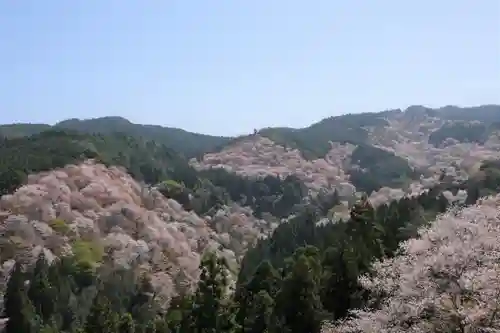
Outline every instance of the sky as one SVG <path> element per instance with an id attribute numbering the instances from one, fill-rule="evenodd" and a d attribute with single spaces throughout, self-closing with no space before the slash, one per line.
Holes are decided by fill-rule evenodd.
<path id="1" fill-rule="evenodd" d="M 430 106 L 500 104 L 500 0 L 441 0 L 437 1 L 357 0 L 344 1 L 322 0 L 176 0 L 154 1 L 120 0 L 0 0 L 0 123 L 27 122 L 52 124 L 68 118 L 91 118 L 103 116 L 122 116 L 133 122 L 183 128 L 190 131 L 220 135 L 236 135 L 250 132 L 255 128 L 274 126 L 303 127 L 327 117 L 347 113 L 372 112 L 418 105 Z"/>

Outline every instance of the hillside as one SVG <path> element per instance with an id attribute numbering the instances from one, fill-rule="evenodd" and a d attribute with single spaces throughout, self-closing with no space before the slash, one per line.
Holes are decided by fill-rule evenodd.
<path id="1" fill-rule="evenodd" d="M 0 202 L 0 259 L 2 263 L 2 289 L 5 293 L 5 313 L 9 319 L 6 329 L 34 324 L 43 333 L 50 327 L 57 332 L 76 332 L 84 325 L 86 333 L 108 324 L 111 332 L 130 332 L 121 325 L 139 330 L 152 327 L 161 332 L 194 332 L 212 319 L 217 332 L 239 332 L 238 327 L 263 327 L 274 333 L 289 329 L 293 332 L 319 332 L 324 320 L 342 319 L 350 309 L 362 307 L 364 298 L 360 296 L 361 286 L 356 283 L 359 276 L 368 271 L 372 261 L 378 258 L 394 256 L 401 242 L 417 235 L 417 229 L 424 227 L 440 213 L 445 212 L 453 201 L 461 205 L 473 205 L 481 194 L 498 192 L 500 181 L 499 162 L 485 164 L 477 175 L 462 184 L 442 183 L 419 195 L 375 207 L 363 199 L 353 206 L 347 219 L 338 223 L 325 223 L 321 221 L 325 213 L 339 199 L 317 197 L 298 210 L 288 223 L 269 223 L 270 219 L 260 220 L 251 215 L 251 210 L 234 205 L 220 209 L 215 215 L 202 217 L 186 210 L 177 201 L 164 197 L 156 188 L 149 189 L 138 183 L 120 167 L 110 167 L 89 160 L 29 176 L 26 183 L 12 194 L 4 195 Z M 461 188 L 469 190 L 465 197 L 447 198 Z M 31 304 L 38 317 L 22 309 Z M 263 323 L 259 312 L 264 310 L 268 317 Z M 43 308 L 37 295 L 46 295 Z M 29 288 L 23 287 L 25 278 L 30 280 Z M 200 313 L 195 310 L 213 304 Z M 224 261 L 212 257 L 212 252 Z M 492 304 L 486 299 L 480 304 Z"/>
<path id="2" fill-rule="evenodd" d="M 139 140 L 132 137 L 117 133 L 108 136 L 83 134 L 78 132 L 66 132 L 52 129 L 32 136 L 9 139 L 0 139 L 0 188 L 0 193 L 6 193 L 13 190 L 22 183 L 28 174 L 41 171 L 46 171 L 72 163 L 90 158 L 97 158 L 108 165 L 115 164 L 124 166 L 139 180 L 143 180 L 149 183 L 156 183 L 167 177 L 176 177 L 172 174 L 187 167 L 187 163 L 173 151 L 152 141 Z"/>
<path id="3" fill-rule="evenodd" d="M 440 143 L 447 138 L 446 132 L 441 135 L 435 134 L 429 142 L 430 133 L 440 129 L 443 125 L 452 126 L 456 122 L 466 124 L 471 122 L 480 123 L 484 132 L 477 128 L 474 135 L 481 138 L 482 143 L 494 134 L 500 120 L 500 105 L 485 105 L 474 107 L 464 107 L 448 106 L 436 109 L 432 109 L 421 106 L 412 106 L 403 111 L 399 110 L 344 115 L 327 118 L 304 128 L 269 127 L 259 130 L 258 134 L 285 148 L 297 149 L 305 160 L 323 159 L 331 149 L 330 142 L 346 145 L 371 144 L 380 144 L 383 148 L 396 149 L 396 155 L 406 156 L 409 152 L 401 147 L 393 148 L 394 144 L 413 143 Z M 133 137 L 156 141 L 157 143 L 165 145 L 188 158 L 194 157 L 199 158 L 204 154 L 216 152 L 253 137 L 252 135 L 237 137 L 213 136 L 190 132 L 177 128 L 148 125 L 135 124 L 121 117 L 111 116 L 91 119 L 70 119 L 62 121 L 52 126 L 44 124 L 12 124 L 0 125 L 0 136 L 17 137 L 35 134 L 54 127 L 64 130 L 72 130 L 92 134 L 98 133 L 105 134 L 120 132 Z M 465 137 L 456 137 L 451 133 L 450 137 L 462 142 L 468 141 L 473 142 L 478 140 Z M 416 148 L 420 152 L 430 146 Z"/>
<path id="4" fill-rule="evenodd" d="M 189 132 L 181 129 L 165 127 L 154 125 L 146 125 L 134 124 L 124 118 L 118 117 L 104 117 L 84 120 L 74 119 L 70 119 L 59 122 L 53 126 L 36 124 L 22 124 L 0 125 L 0 136 L 11 137 L 16 137 L 35 134 L 48 129 L 71 130 L 91 134 L 111 134 L 115 132 L 123 133 L 130 136 L 147 140 L 152 140 L 160 144 L 166 145 L 170 148 L 188 157 L 197 156 L 205 152 L 210 151 L 219 146 L 229 141 L 231 138 L 212 136 Z"/>
<path id="5" fill-rule="evenodd" d="M 475 256 L 496 240 L 499 209 L 500 167 L 499 107 L 489 106 L 472 109 L 411 107 L 407 109 L 328 118 L 305 129 L 269 128 L 238 138 L 220 138 L 196 147 L 201 135 L 157 127 L 158 133 L 147 136 L 137 133 L 139 127 L 122 118 L 108 117 L 87 121 L 67 120 L 53 127 L 24 125 L 4 126 L 0 143 L 0 314 L 0 329 L 4 322 L 7 332 L 79 333 L 108 332 L 192 332 L 257 333 L 305 332 L 370 331 L 372 326 L 383 333 L 389 325 L 382 320 L 393 314 L 392 304 L 412 303 L 407 290 L 397 290 L 399 280 L 415 288 L 406 277 L 389 275 L 393 267 L 416 276 L 444 299 L 450 295 L 433 287 L 443 278 L 427 275 L 423 277 L 403 262 L 409 258 L 427 266 L 430 257 L 443 277 L 451 268 L 436 264 L 441 260 L 465 268 L 465 272 L 497 272 L 493 257 L 469 267 L 467 253 Z M 496 316 L 491 296 L 500 284 L 488 279 L 474 304 L 488 310 L 476 318 L 472 310 L 462 309 L 461 316 L 470 321 L 470 328 L 499 328 L 496 319 L 484 325 L 483 316 Z M 419 328 L 446 322 L 443 332 L 456 330 L 449 308 L 436 306 L 431 314 L 414 319 Z M 461 255 L 445 261 L 448 251 L 425 235 L 437 235 L 457 253 L 457 244 L 463 243 Z M 380 283 L 390 276 L 395 295 L 380 295 Z M 166 132 L 187 135 L 190 140 L 171 145 Z M 405 244 L 417 244 L 420 237 L 428 243 L 418 251 Z M 366 282 L 373 272 L 379 274 L 371 284 Z M 455 231 L 474 234 L 471 240 Z M 486 240 L 484 230 L 494 233 Z M 404 319 L 406 309 L 396 313 Z M 345 320 L 350 313 L 360 316 Z M 478 116 L 471 121 L 470 111 Z"/>
<path id="6" fill-rule="evenodd" d="M 444 171 L 447 176 L 464 179 L 476 170 L 479 163 L 484 160 L 500 158 L 500 139 L 498 123 L 500 119 L 500 106 L 483 106 L 472 108 L 447 107 L 436 109 L 414 106 L 404 111 L 399 110 L 332 117 L 302 129 L 270 128 L 259 131 L 256 135 L 239 138 L 216 152 L 206 154 L 199 160 L 192 159 L 190 163 L 199 170 L 216 167 L 222 167 L 242 175 L 258 176 L 266 174 L 283 175 L 295 174 L 313 190 L 327 187 L 341 189 L 348 187 L 370 193 L 386 186 L 407 189 L 420 183 L 438 179 Z M 472 121 L 472 115 L 478 115 Z"/>
<path id="7" fill-rule="evenodd" d="M 60 256 L 66 253 L 87 253 L 89 247 L 99 249 L 99 253 L 82 259 L 93 265 L 104 260 L 112 260 L 117 264 L 127 267 L 134 262 L 153 274 L 153 280 L 158 280 L 157 288 L 170 288 L 164 296 L 171 297 L 180 287 L 172 284 L 180 273 L 185 278 L 178 283 L 195 283 L 197 279 L 197 268 L 200 262 L 200 255 L 207 247 L 215 249 L 222 247 L 231 262 L 237 261 L 235 251 L 241 255 L 242 248 L 250 244 L 259 236 L 259 224 L 266 225 L 254 218 L 244 209 L 233 208 L 219 211 L 215 217 L 207 220 L 199 217 L 193 212 L 187 212 L 174 200 L 165 198 L 157 190 L 144 188 L 121 169 L 88 161 L 78 164 L 71 164 L 50 171 L 29 175 L 28 182 L 13 194 L 3 196 L 0 202 L 1 230 L 0 261 L 4 262 L 13 259 L 27 261 L 35 259 L 42 248 L 47 257 Z M 235 239 L 240 239 L 242 243 L 231 245 Z"/>

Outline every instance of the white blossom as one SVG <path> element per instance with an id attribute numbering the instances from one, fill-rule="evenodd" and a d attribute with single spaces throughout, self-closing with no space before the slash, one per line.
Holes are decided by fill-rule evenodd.
<path id="1" fill-rule="evenodd" d="M 354 318 L 332 325 L 325 325 L 323 332 L 327 333 L 342 332 L 376 332 L 380 333 L 413 332 L 497 332 L 500 327 L 500 196 L 483 199 L 480 204 L 461 210 L 454 208 L 441 216 L 429 227 L 421 229 L 419 233 L 420 237 L 406 242 L 401 246 L 402 255 L 376 263 L 374 267 L 375 276 L 362 276 L 359 281 L 376 295 L 381 295 L 382 301 L 380 308 L 373 310 L 366 309 L 353 311 Z"/>

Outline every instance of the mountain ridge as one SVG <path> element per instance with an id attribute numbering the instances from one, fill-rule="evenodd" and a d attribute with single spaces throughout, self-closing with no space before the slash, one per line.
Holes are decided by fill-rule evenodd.
<path id="1" fill-rule="evenodd" d="M 102 117 L 83 119 L 71 118 L 60 121 L 53 125 L 45 124 L 14 123 L 0 125 L 0 135 L 9 137 L 16 136 L 32 135 L 52 127 L 58 127 L 66 129 L 73 129 L 88 132 L 99 132 L 108 133 L 114 131 L 120 131 L 131 132 L 135 135 L 142 135 L 149 139 L 155 139 L 166 145 L 168 140 L 173 140 L 169 145 L 174 149 L 188 157 L 196 156 L 220 147 L 234 139 L 249 136 L 244 134 L 237 136 L 221 136 L 192 132 L 180 128 L 149 124 L 133 123 L 122 116 L 106 116 Z M 449 105 L 437 108 L 429 108 L 422 105 L 411 105 L 404 110 L 398 109 L 387 110 L 375 112 L 349 113 L 328 117 L 301 128 L 293 128 L 280 126 L 268 127 L 257 130 L 258 133 L 271 136 L 287 135 L 303 131 L 316 131 L 324 125 L 333 122 L 341 121 L 342 126 L 357 120 L 361 121 L 360 127 L 372 125 L 377 119 L 391 114 L 406 113 L 419 115 L 423 113 L 440 114 L 442 118 L 449 120 L 479 120 L 487 122 L 500 122 L 500 105 L 489 104 L 470 107 L 461 107 Z M 196 144 L 202 144 L 202 148 L 196 149 L 190 146 L 189 141 L 199 139 Z M 190 148 L 182 149 L 183 145 Z"/>
<path id="2" fill-rule="evenodd" d="M 464 179 L 482 160 L 500 158 L 499 148 L 500 142 L 500 105 L 486 105 L 475 107 L 457 107 L 449 105 L 434 109 L 419 105 L 413 105 L 404 110 L 391 110 L 332 116 L 303 128 L 267 127 L 239 137 L 217 137 L 156 125 L 139 125 L 117 115 L 83 120 L 73 118 L 59 122 L 53 126 L 34 124 L 0 125 L 0 134 L 9 137 L 21 137 L 49 129 L 68 130 L 95 135 L 113 135 L 118 132 L 136 139 L 156 142 L 167 147 L 189 161 L 190 166 L 199 171 L 222 168 L 246 177 L 259 177 L 272 176 L 285 177 L 296 175 L 311 189 L 318 191 L 322 188 L 337 188 L 343 193 L 365 192 L 369 194 L 384 187 L 401 188 L 406 191 L 422 182 L 420 178 L 436 179 L 443 173 Z"/>
<path id="3" fill-rule="evenodd" d="M 468 114 L 440 117 L 433 111 L 415 107 L 407 112 L 388 112 L 332 117 L 302 129 L 271 128 L 224 142 L 211 142 L 200 149 L 197 145 L 204 136 L 190 136 L 191 142 L 167 140 L 170 133 L 151 133 L 151 127 L 137 127 L 124 118 L 106 117 L 89 122 L 69 119 L 60 126 L 31 128 L 23 126 L 9 138 L 0 137 L 0 256 L 0 312 L 9 318 L 7 326 L 23 321 L 45 326 L 43 332 L 78 332 L 83 322 L 88 332 L 94 331 L 93 322 L 117 325 L 128 317 L 128 326 L 161 331 L 194 332 L 180 328 L 196 319 L 195 332 L 206 325 L 205 315 L 224 322 L 242 325 L 262 325 L 262 312 L 279 325 L 269 332 L 297 331 L 318 333 L 322 320 L 343 319 L 351 310 L 369 305 L 359 291 L 358 278 L 369 271 L 373 261 L 397 255 L 400 244 L 418 235 L 418 231 L 447 210 L 482 203 L 481 196 L 497 194 L 500 188 L 500 136 L 495 124 L 497 113 L 484 112 L 481 119 L 467 120 Z M 202 304 L 215 304 L 217 311 L 205 311 L 202 319 L 195 312 Z M 48 315 L 39 301 L 54 305 Z M 213 331 L 233 333 L 240 330 L 222 330 L 215 324 Z M 106 331 L 134 331 L 120 327 Z M 173 142 L 181 149 L 181 154 L 171 147 Z M 221 148 L 207 153 L 216 143 Z M 26 301 L 12 302 L 18 296 Z"/>

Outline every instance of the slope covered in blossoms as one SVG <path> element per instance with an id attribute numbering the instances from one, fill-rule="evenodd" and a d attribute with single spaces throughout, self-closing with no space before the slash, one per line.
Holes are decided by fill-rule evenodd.
<path id="1" fill-rule="evenodd" d="M 228 259 L 234 270 L 245 249 L 262 236 L 261 232 L 269 228 L 269 223 L 254 218 L 249 210 L 235 206 L 223 208 L 212 217 L 202 218 L 192 212 L 185 211 L 179 203 L 160 194 L 157 190 L 149 189 L 135 181 L 122 167 L 107 167 L 89 159 L 85 163 L 69 165 L 55 170 L 29 175 L 27 182 L 13 193 L 2 196 L 0 203 L 0 263 L 6 272 L 14 259 L 32 263 L 42 250 L 48 258 L 69 254 L 80 254 L 92 249 L 93 255 L 90 259 L 97 264 L 111 261 L 115 265 L 126 267 L 138 265 L 152 276 L 154 285 L 168 300 L 177 293 L 192 289 L 197 281 L 201 254 L 208 249 L 215 250 Z"/>
<path id="2" fill-rule="evenodd" d="M 495 106 L 491 107 L 482 119 L 480 114 L 483 107 L 470 108 L 470 114 L 478 114 L 477 120 L 473 120 L 461 108 L 455 108 L 456 113 L 442 109 L 430 109 L 415 106 L 403 111 L 399 110 L 376 113 L 349 115 L 329 118 L 303 129 L 269 128 L 252 135 L 240 138 L 223 147 L 220 151 L 208 153 L 199 159 L 191 159 L 190 164 L 198 169 L 221 168 L 243 175 L 254 177 L 262 177 L 266 175 L 295 175 L 314 191 L 324 188 L 336 189 L 345 197 L 351 196 L 357 191 L 372 193 L 386 187 L 412 192 L 411 188 L 435 182 L 443 173 L 460 181 L 474 173 L 482 161 L 500 159 L 500 120 L 495 114 Z"/>
<path id="3" fill-rule="evenodd" d="M 500 267 L 498 263 L 500 252 L 500 195 L 482 199 L 475 205 L 461 210 L 451 209 L 440 217 L 430 226 L 420 230 L 418 238 L 412 239 L 402 244 L 400 255 L 390 259 L 386 259 L 374 265 L 374 277 L 363 276 L 360 281 L 364 287 L 371 291 L 374 298 L 374 309 L 352 311 L 355 318 L 346 320 L 332 327 L 326 325 L 323 332 L 328 333 L 371 332 L 376 333 L 423 332 L 497 332 L 500 328 L 500 316 L 498 311 L 500 302 Z"/>

